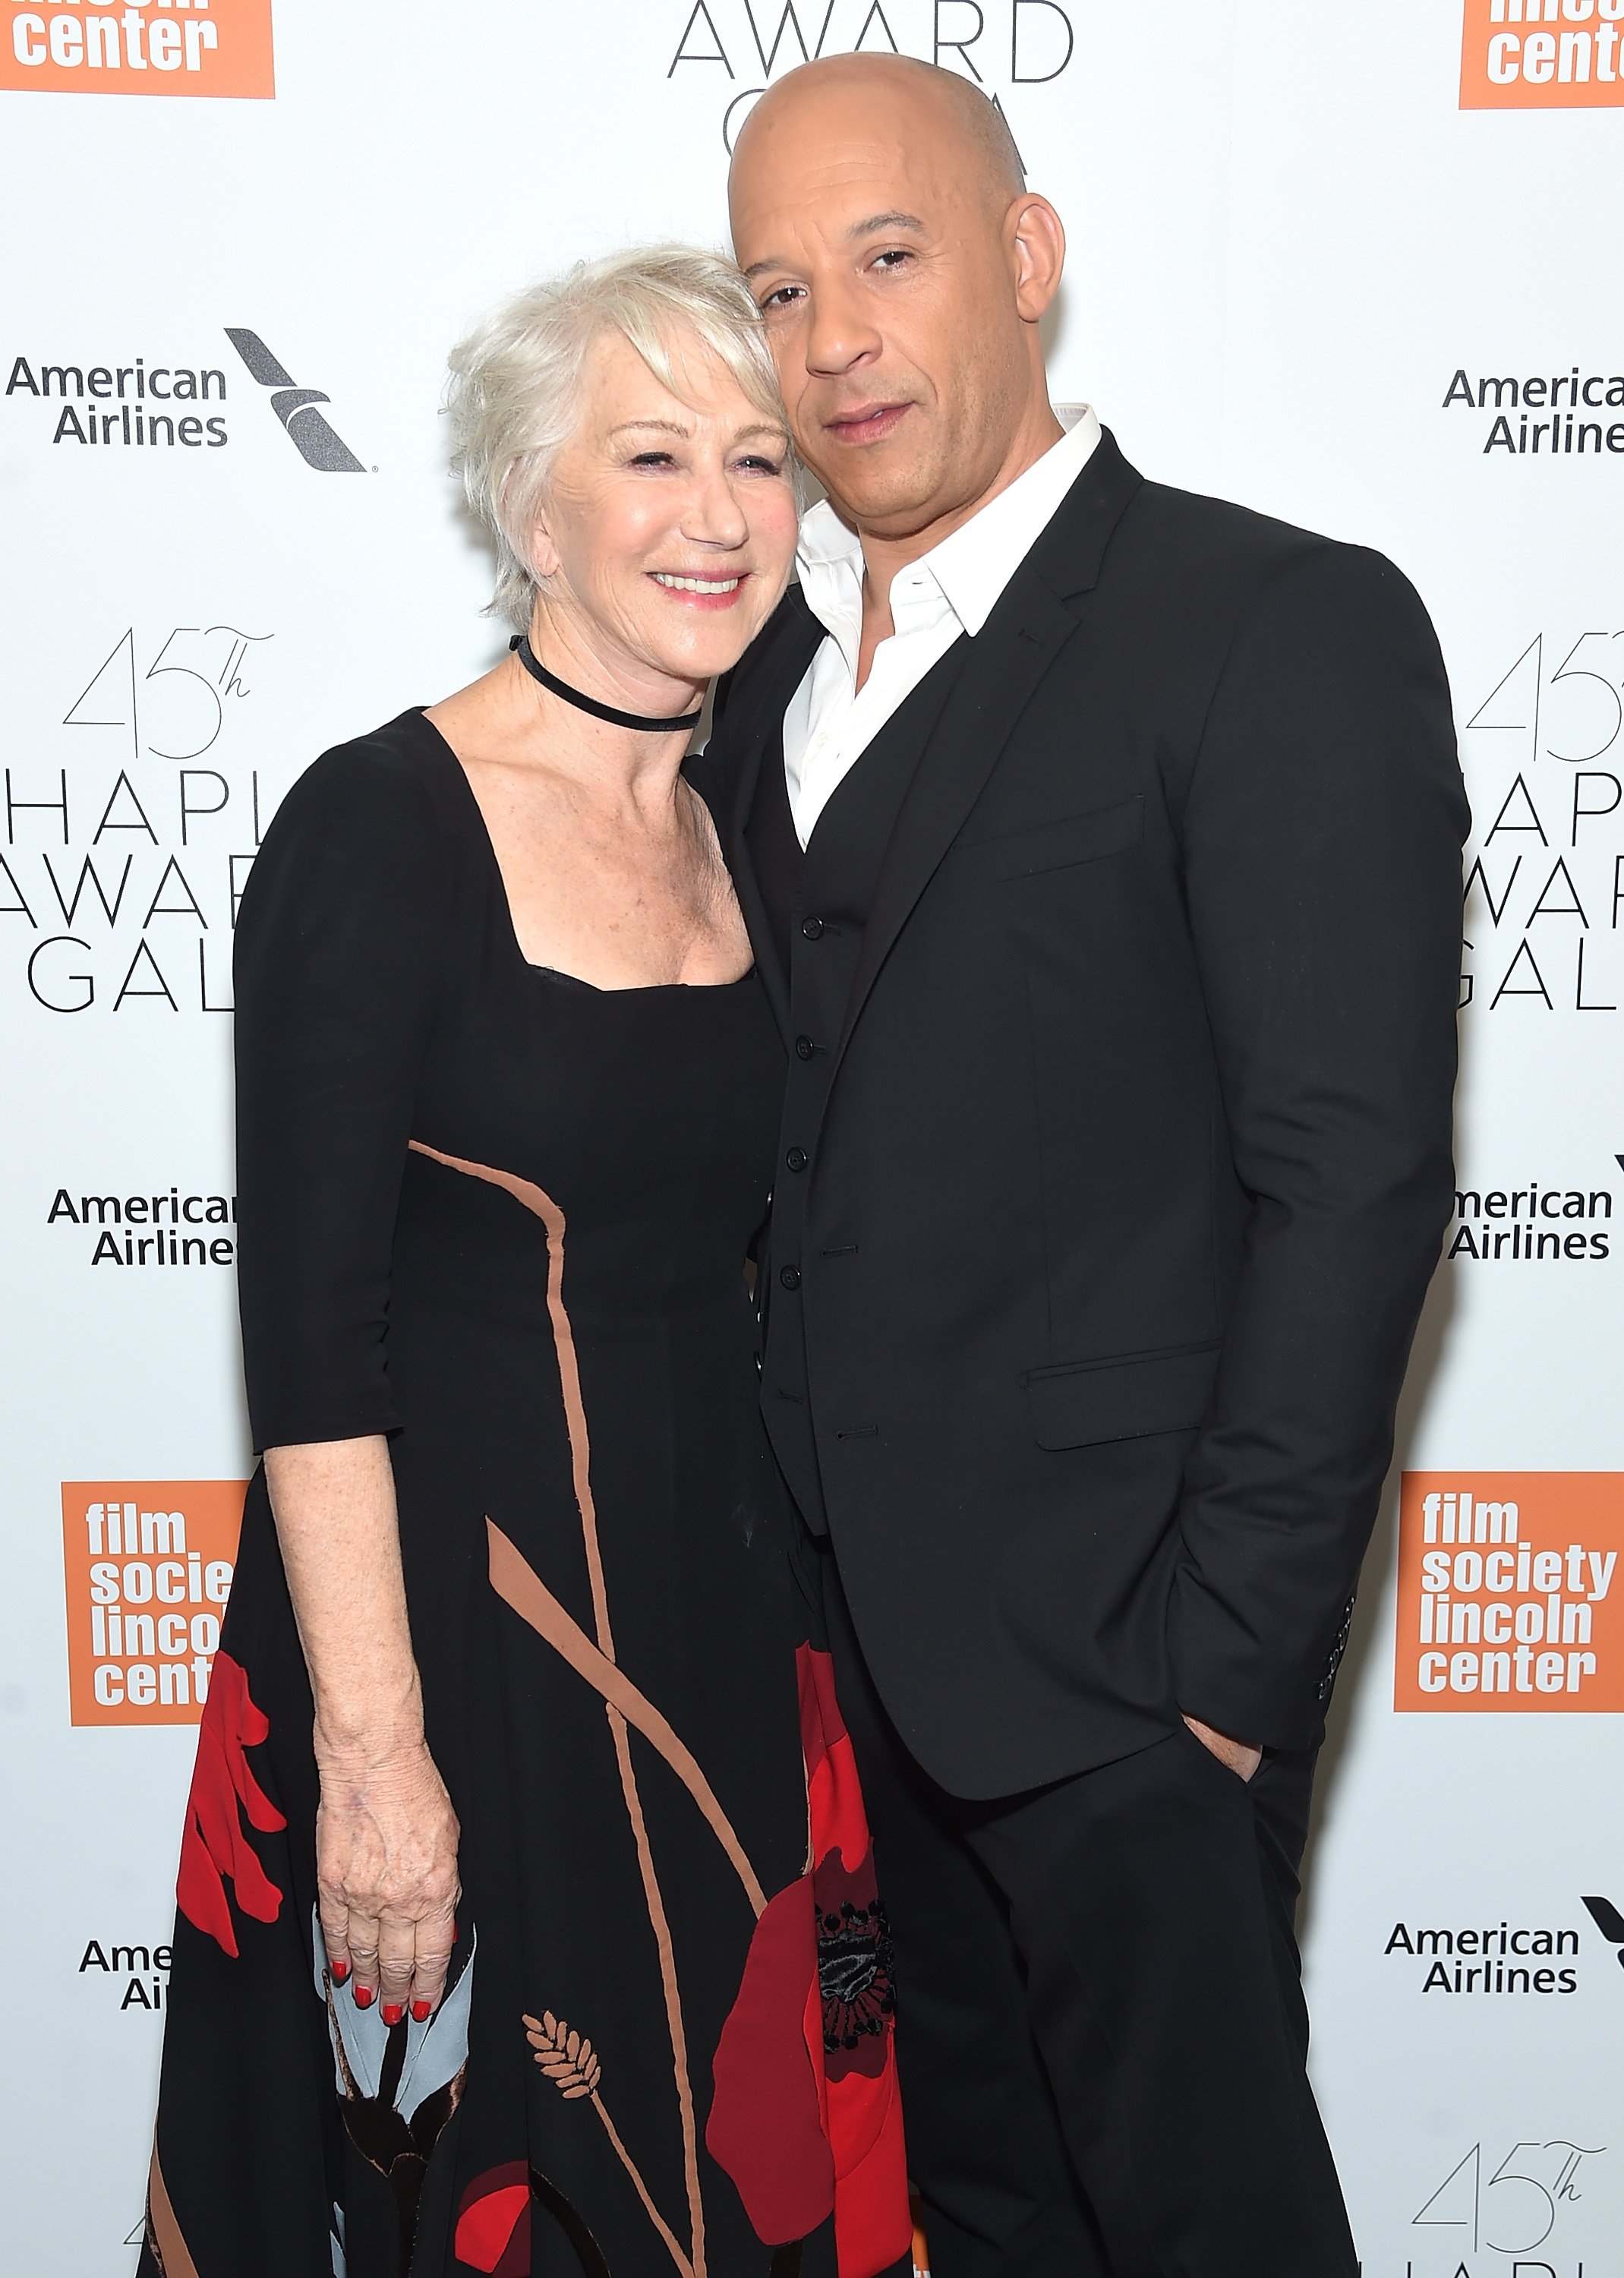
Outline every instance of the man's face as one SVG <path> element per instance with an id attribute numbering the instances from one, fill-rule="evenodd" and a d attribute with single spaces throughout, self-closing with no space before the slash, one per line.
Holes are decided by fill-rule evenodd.
<path id="1" fill-rule="evenodd" d="M 1032 376 L 1004 218 L 976 151 L 938 106 L 888 90 L 840 88 L 763 110 L 742 136 L 730 187 L 735 249 L 762 308 L 797 447 L 843 516 L 860 531 L 905 538 L 975 501 L 994 482 L 1027 406 Z"/>

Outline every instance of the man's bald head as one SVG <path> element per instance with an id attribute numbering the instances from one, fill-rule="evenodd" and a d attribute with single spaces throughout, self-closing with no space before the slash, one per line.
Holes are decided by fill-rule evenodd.
<path id="1" fill-rule="evenodd" d="M 896 118 L 900 108 L 911 130 L 934 135 L 956 151 L 965 180 L 982 191 L 1001 215 L 1025 187 L 1025 177 L 1016 143 L 1000 107 L 964 75 L 904 56 L 866 54 L 830 57 L 804 65 L 766 90 L 749 114 L 736 143 L 734 167 L 752 164 L 752 142 L 767 141 L 785 117 L 871 103 Z M 772 163 L 765 148 L 759 162 Z"/>
<path id="2" fill-rule="evenodd" d="M 1038 324 L 1060 280 L 1064 236 L 1052 207 L 1025 188 L 1018 155 L 1000 111 L 967 80 L 928 65 L 891 55 L 820 58 L 789 73 L 762 96 L 738 136 L 728 187 L 736 253 L 761 306 L 797 447 L 841 512 L 867 540 L 934 543 L 1033 461 L 1061 432 L 1048 405 Z"/>

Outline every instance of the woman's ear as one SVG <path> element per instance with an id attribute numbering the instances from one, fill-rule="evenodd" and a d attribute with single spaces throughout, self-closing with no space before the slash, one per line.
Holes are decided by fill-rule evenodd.
<path id="1" fill-rule="evenodd" d="M 530 564 L 533 576 L 539 581 L 544 581 L 555 575 L 560 565 L 560 557 L 554 543 L 544 512 L 538 516 L 532 530 L 530 548 Z"/>

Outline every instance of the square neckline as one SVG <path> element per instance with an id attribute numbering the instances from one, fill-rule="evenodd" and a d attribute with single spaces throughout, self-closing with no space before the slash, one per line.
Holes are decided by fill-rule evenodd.
<path id="1" fill-rule="evenodd" d="M 408 716 L 416 720 L 433 739 L 434 745 L 454 772 L 466 796 L 491 868 L 510 942 L 519 962 L 527 972 L 576 987 L 601 998 L 637 997 L 680 990 L 694 994 L 736 990 L 756 976 L 758 967 L 753 955 L 744 972 L 731 981 L 711 983 L 677 982 L 634 984 L 621 988 L 599 984 L 569 970 L 529 959 L 518 937 L 510 897 L 486 819 L 462 761 L 441 730 L 426 717 L 427 706 L 413 706 Z"/>

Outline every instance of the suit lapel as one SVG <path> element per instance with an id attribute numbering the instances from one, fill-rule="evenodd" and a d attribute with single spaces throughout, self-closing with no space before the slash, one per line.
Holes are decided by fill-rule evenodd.
<path id="1" fill-rule="evenodd" d="M 1141 479 L 1120 455 L 1109 431 L 971 646 L 951 700 L 926 745 L 885 854 L 836 1051 L 842 1056 L 885 959 L 984 787 L 1035 690 L 1081 622 L 1086 597 L 1097 583 L 1109 537 Z"/>
<path id="2" fill-rule="evenodd" d="M 782 765 L 782 715 L 825 634 L 793 586 L 761 639 L 764 654 L 749 663 L 745 685 L 732 694 L 713 742 L 720 763 L 713 774 L 713 814 L 759 971 L 781 1031 L 788 1043 L 792 1033 L 789 980 L 757 876 L 746 830 L 766 757 Z"/>

